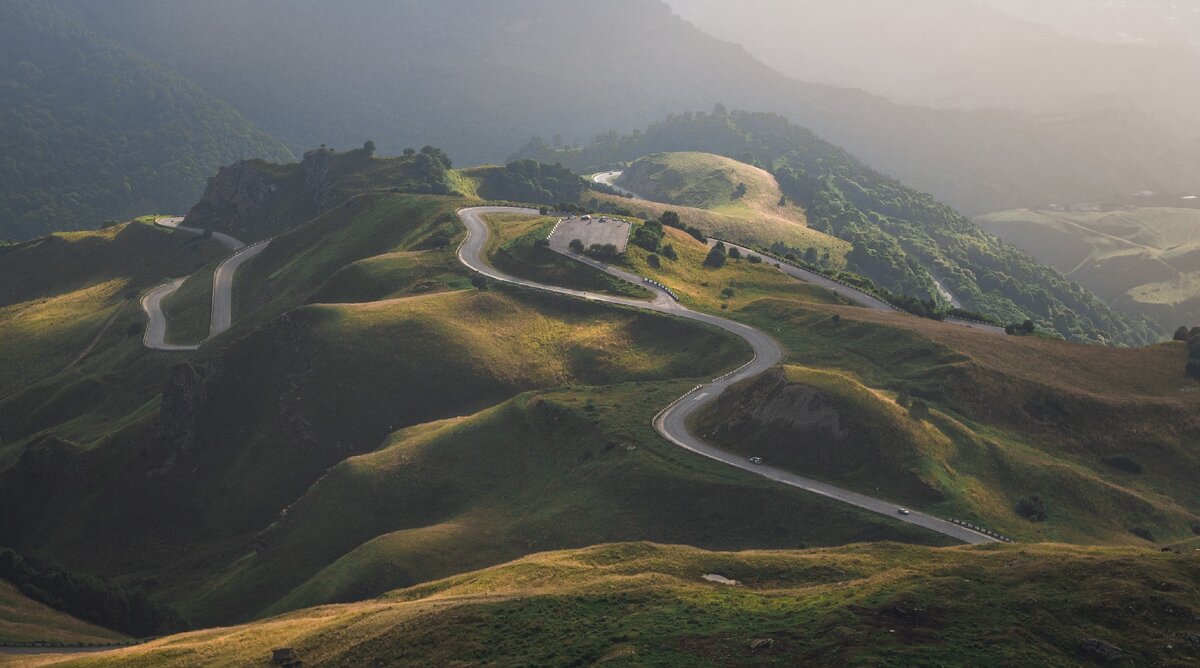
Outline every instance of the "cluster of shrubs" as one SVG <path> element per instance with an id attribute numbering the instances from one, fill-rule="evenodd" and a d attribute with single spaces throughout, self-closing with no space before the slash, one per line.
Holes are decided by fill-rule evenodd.
<path id="1" fill-rule="evenodd" d="M 1194 327 L 1190 329 L 1182 326 L 1175 332 L 1174 340 L 1184 342 L 1188 346 L 1189 354 L 1185 369 L 1187 375 L 1197 380 L 1200 380 L 1200 327 Z"/>
<path id="2" fill-rule="evenodd" d="M 1038 495 L 1034 495 L 1021 498 L 1017 503 L 1014 509 L 1017 514 L 1033 522 L 1040 522 L 1045 521 L 1048 517 L 1044 500 Z"/>
<path id="3" fill-rule="evenodd" d="M 696 227 L 684 224 L 677 213 L 673 211 L 665 211 L 659 216 L 659 221 L 662 225 L 679 229 L 690 235 L 698 241 L 702 243 L 707 243 L 708 239 L 706 235 Z"/>
<path id="4" fill-rule="evenodd" d="M 70 572 L 43 560 L 23 556 L 8 548 L 0 548 L 0 578 L 9 582 L 29 598 L 83 620 L 135 637 L 156 636 L 181 630 L 186 625 L 174 611 L 151 600 L 143 591 L 126 589 L 106 580 Z"/>

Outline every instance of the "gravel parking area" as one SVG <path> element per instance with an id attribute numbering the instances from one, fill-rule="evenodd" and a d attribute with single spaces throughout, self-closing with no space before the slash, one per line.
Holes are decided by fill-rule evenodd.
<path id="1" fill-rule="evenodd" d="M 602 222 L 598 217 L 591 220 L 582 220 L 577 218 L 565 220 L 559 223 L 549 239 L 552 249 L 568 251 L 570 242 L 575 239 L 581 240 L 585 248 L 595 245 L 613 244 L 621 252 L 625 251 L 632 225 L 626 221 L 610 219 Z"/>

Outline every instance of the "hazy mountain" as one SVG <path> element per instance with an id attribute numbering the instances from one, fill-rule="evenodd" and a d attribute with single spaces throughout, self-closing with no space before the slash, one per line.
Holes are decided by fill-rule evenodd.
<path id="1" fill-rule="evenodd" d="M 203 190 L 205 180 L 218 166 L 241 157 L 287 158 L 290 152 L 226 105 L 174 73 L 89 31 L 81 22 L 43 2 L 31 0 L 1 0 L 0 14 L 0 143 L 0 238 L 28 238 L 51 230 L 93 227 L 104 219 L 158 211 L 185 211 Z"/>
<path id="2" fill-rule="evenodd" d="M 580 143 L 609 128 L 629 130 L 683 109 L 709 109 L 716 103 L 781 113 L 847 149 L 872 165 L 971 214 L 1038 203 L 1088 201 L 1141 190 L 1178 190 L 1200 178 L 1200 157 L 1135 112 L 1089 111 L 1047 118 L 1005 111 L 956 112 L 898 105 L 860 92 L 795 82 L 759 62 L 739 46 L 715 39 L 679 18 L 661 0 L 619 0 L 602 4 L 520 0 L 501 3 L 473 0 L 325 3 L 316 0 L 163 4 L 147 0 L 63 1 L 105 34 L 186 74 L 297 150 L 322 141 L 343 148 L 373 137 L 385 153 L 430 142 L 443 147 L 461 163 L 498 162 L 533 134 Z"/>
<path id="3" fill-rule="evenodd" d="M 1052 25 L 1035 22 L 974 1 L 954 0 L 916 0 L 900 3 L 883 0 L 807 0 L 799 4 L 774 0 L 749 0 L 735 5 L 719 0 L 671 0 L 672 6 L 709 33 L 744 44 L 751 53 L 789 76 L 837 85 L 858 87 L 899 102 L 948 108 L 993 107 L 1047 113 L 1127 108 L 1143 114 L 1192 143 L 1200 136 L 1200 91 L 1185 82 L 1200 81 L 1200 54 L 1172 41 L 1115 43 L 1065 34 Z M 1038 3 L 1059 9 L 1064 15 L 1063 2 Z"/>

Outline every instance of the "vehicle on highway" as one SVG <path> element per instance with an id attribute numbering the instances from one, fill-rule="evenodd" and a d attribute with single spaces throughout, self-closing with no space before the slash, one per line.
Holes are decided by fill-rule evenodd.
<path id="1" fill-rule="evenodd" d="M 750 463 L 757 465 L 759 465 L 763 464 L 763 459 L 760 457 L 754 456 L 756 457 L 753 457 L 749 458 Z"/>
<path id="2" fill-rule="evenodd" d="M 910 515 L 911 511 L 902 507 L 898 508 L 897 509 L 898 514 L 903 515 Z"/>

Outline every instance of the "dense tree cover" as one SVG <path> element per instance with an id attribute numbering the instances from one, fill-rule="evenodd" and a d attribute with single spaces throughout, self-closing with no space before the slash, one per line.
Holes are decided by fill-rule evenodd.
<path id="1" fill-rule="evenodd" d="M 181 630 L 185 626 L 175 612 L 151 600 L 143 591 L 125 589 L 109 581 L 90 576 L 72 573 L 43 560 L 23 556 L 10 549 L 0 547 L 0 578 L 16 586 L 25 596 L 80 619 L 135 637 L 147 637 Z"/>
<path id="2" fill-rule="evenodd" d="M 221 165 L 247 156 L 286 160 L 291 152 L 243 119 L 236 111 L 175 74 L 93 34 L 76 19 L 39 0 L 1 0 L 0 25 L 0 238 L 26 239 L 56 230 L 94 228 L 103 220 L 144 213 L 185 211 L 201 193 L 206 179 Z"/>
<path id="3" fill-rule="evenodd" d="M 585 180 L 560 164 L 544 164 L 529 160 L 513 161 L 502 168 L 490 168 L 481 170 L 481 181 L 478 187 L 479 194 L 486 199 L 547 204 L 562 202 L 578 202 L 589 187 Z"/>
<path id="4" fill-rule="evenodd" d="M 643 131 L 625 135 L 612 132 L 598 136 L 590 145 L 574 150 L 546 150 L 533 141 L 518 154 L 524 158 L 559 161 L 579 171 L 599 169 L 658 152 L 703 151 L 759 163 L 774 172 L 786 196 L 805 208 L 812 227 L 851 242 L 852 249 L 847 258 L 850 270 L 868 277 L 882 289 L 921 300 L 941 301 L 931 271 L 970 309 L 1004 322 L 1019 322 L 1031 317 L 1042 327 L 1072 340 L 1143 344 L 1162 338 L 1156 326 L 1144 319 L 1136 320 L 1115 312 L 1089 292 L 980 228 L 947 206 L 867 167 L 848 153 L 778 115 L 737 111 L 731 113 L 719 108 L 712 113 L 675 114 Z"/>

